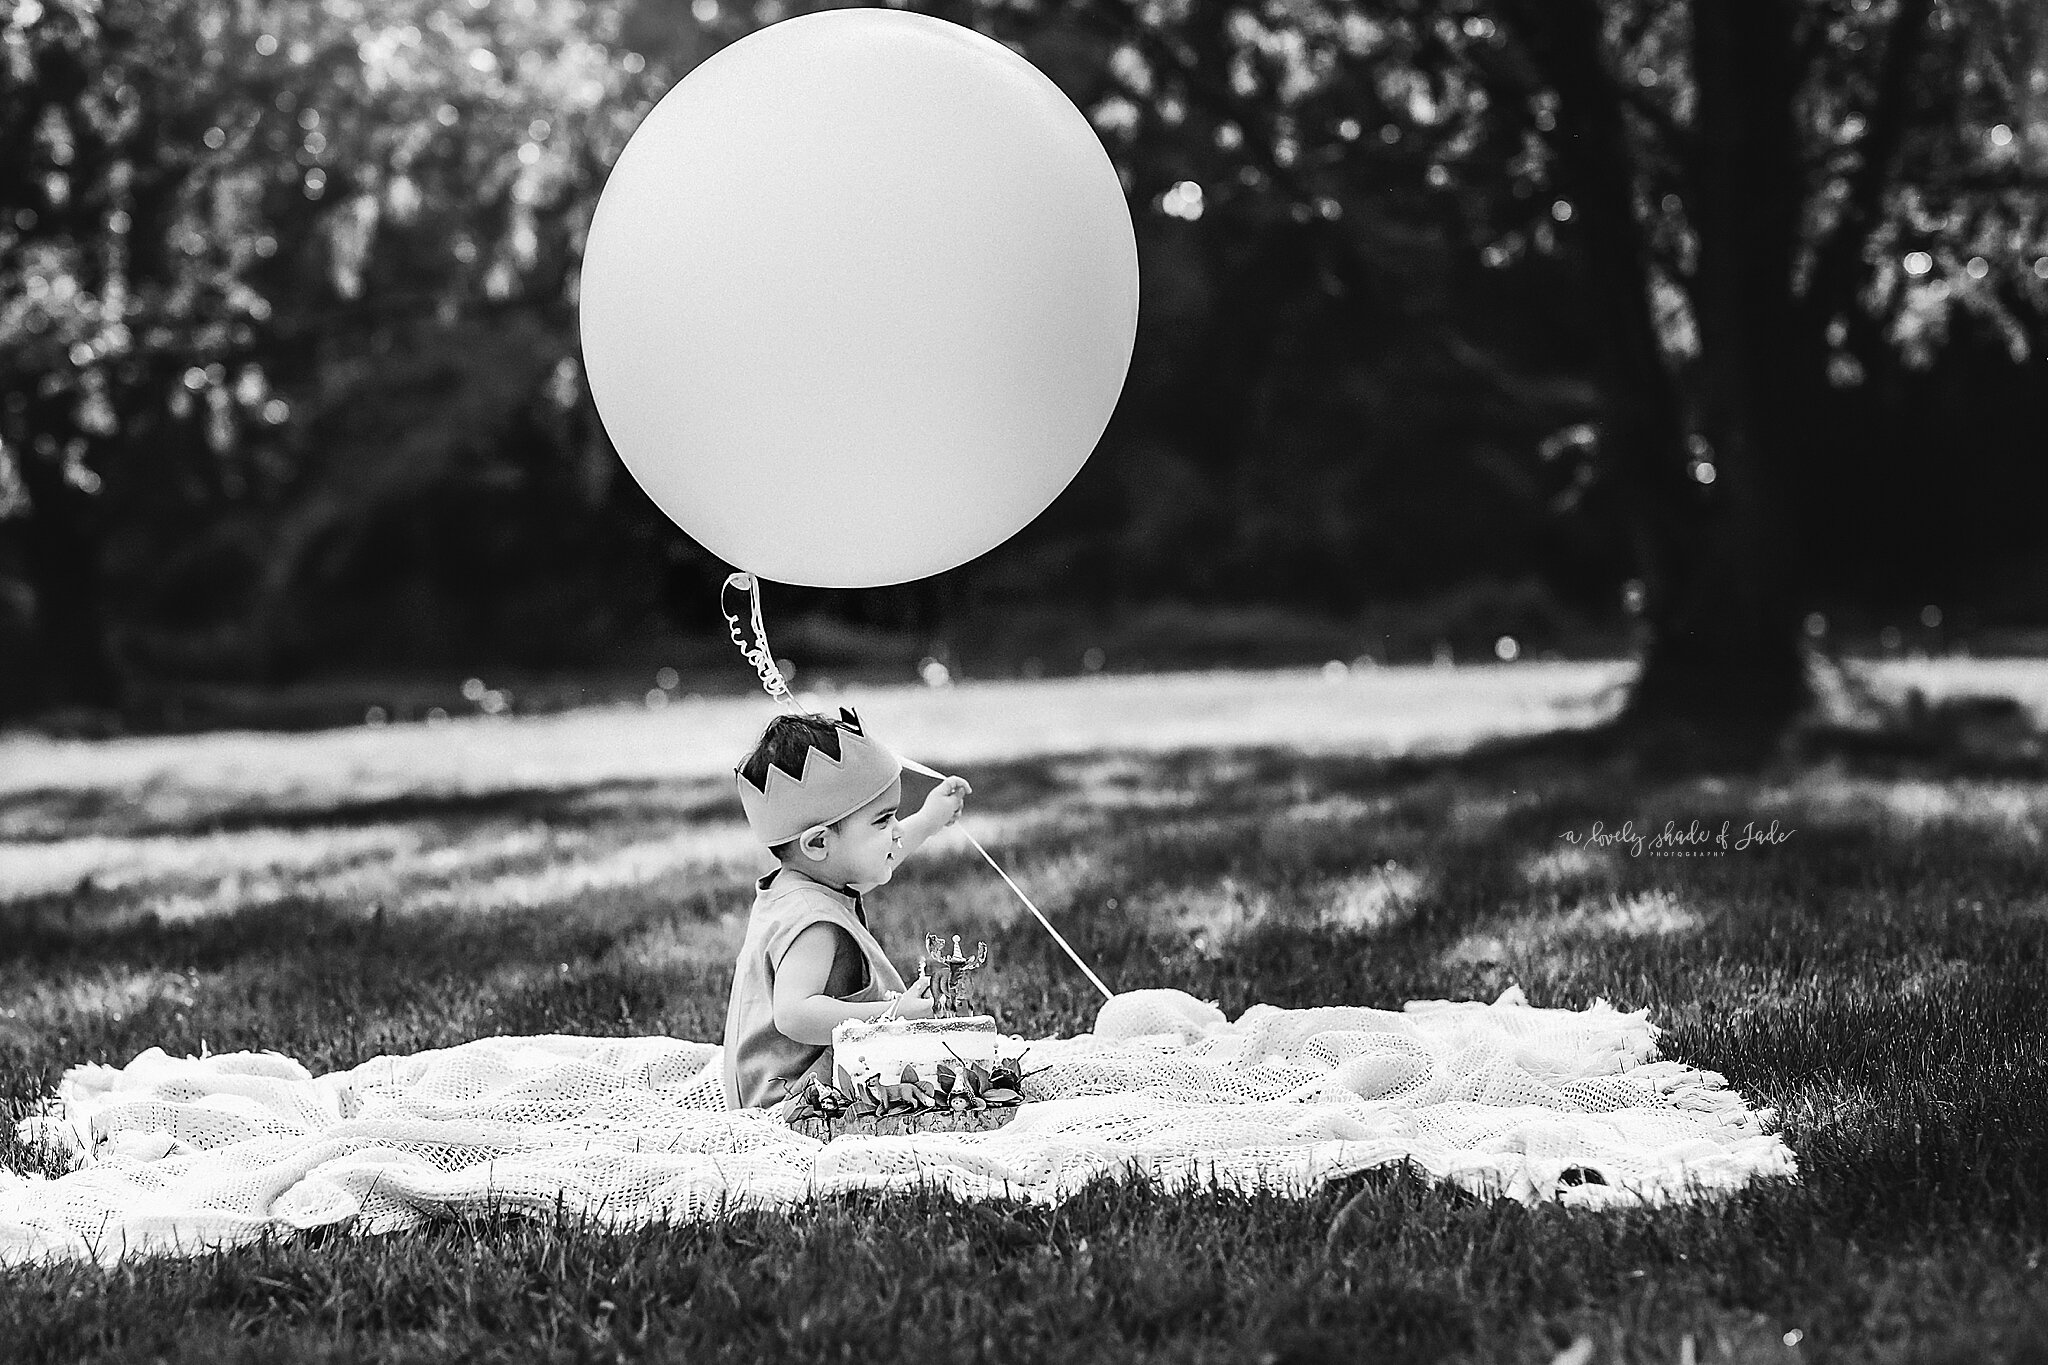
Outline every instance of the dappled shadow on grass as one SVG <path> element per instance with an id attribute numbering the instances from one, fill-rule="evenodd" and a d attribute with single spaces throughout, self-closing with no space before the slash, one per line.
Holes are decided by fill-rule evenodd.
<path id="1" fill-rule="evenodd" d="M 157 804 L 177 806 L 175 815 L 154 808 L 149 796 L 101 790 L 38 789 L 0 797 L 0 824 L 17 840 L 45 842 L 95 835 L 139 839 L 172 839 L 267 830 L 304 833 L 414 822 L 540 821 L 574 828 L 619 820 L 692 822 L 727 818 L 729 791 L 723 783 L 611 780 L 580 785 L 511 787 L 474 791 L 420 791 L 311 805 L 251 799 L 245 793 L 217 794 L 181 791 Z"/>
<path id="2" fill-rule="evenodd" d="M 2037 835 L 2048 793 L 1979 808 L 1962 780 L 1951 809 L 1901 829 L 1873 823 L 1871 809 L 1820 797 L 1836 784 L 1884 782 L 1848 774 L 1784 774 L 1775 781 L 1651 783 L 1533 770 L 1519 760 L 1487 782 L 1424 766 L 1398 782 L 1384 765 L 1263 754 L 1231 757 L 1247 774 L 1226 814 L 1208 807 L 1122 831 L 1064 908 L 1063 925 L 1107 979 L 1120 986 L 1170 985 L 1219 1002 L 1232 1014 L 1255 1002 L 1294 1006 L 1491 996 L 1518 983 L 1541 1005 L 1582 1006 L 1599 997 L 1652 1011 L 1672 1056 L 1725 1073 L 1754 1103 L 1784 1105 L 1810 1193 L 1840 1236 L 1880 1236 L 1913 1226 L 2040 1227 L 2048 1215 L 2048 1061 L 2048 879 Z M 1660 860 L 1612 849 L 1536 877 L 1563 830 L 1631 818 L 1709 824 L 1777 819 L 1796 832 L 1786 844 L 1713 858 Z M 1328 923 L 1332 887 L 1383 861 L 1423 869 L 1421 888 L 1373 927 L 1349 930 Z M 1025 994 L 1074 975 L 1053 946 L 1025 924 L 997 948 Z M 1176 937 L 1161 919 L 1228 884 L 1237 918 L 1223 935 Z M 1791 1111 L 1818 1095 L 1872 1097 L 1851 1105 L 1821 1101 L 1819 1127 Z M 1305 809 L 1327 812 L 1306 831 L 1293 816 Z"/>
<path id="3" fill-rule="evenodd" d="M 101 787 L 41 787 L 0 794 L 0 829 L 11 842 L 47 843 L 93 837 L 170 840 L 259 831 L 303 833 L 416 823 L 463 825 L 535 822 L 576 830 L 596 826 L 665 824 L 679 826 L 736 819 L 740 813 L 730 777 L 703 779 L 616 778 L 584 783 L 534 784 L 451 790 L 434 788 L 307 802 L 285 794 L 254 794 L 246 784 L 227 790 L 185 787 L 161 778 L 138 790 Z M 1025 809 L 1076 790 L 1086 779 L 1103 788 L 1135 787 L 1145 776 L 1123 764 L 1105 774 L 1093 755 L 976 766 L 976 811 L 999 813 Z M 1198 768 L 1201 755 L 1168 756 L 1165 767 Z"/>
<path id="4" fill-rule="evenodd" d="M 490 917 L 451 913 L 366 916 L 315 903 L 288 902 L 187 924 L 133 923 L 79 940 L 62 932 L 13 938 L 15 1018 L 0 1019 L 0 1097 L 24 1102 L 53 1081 L 60 1067 L 83 1059 L 123 1063 L 144 1045 L 174 1052 L 280 1050 L 319 1071 L 350 1067 L 376 1055 L 445 1046 L 490 1034 L 581 1033 L 718 1036 L 735 939 L 715 924 L 659 906 L 621 905 L 566 916 L 556 907 L 502 912 Z"/>
<path id="5" fill-rule="evenodd" d="M 248 1324 L 277 1351 L 460 1356 L 512 1338 L 602 1354 L 811 1359 L 959 1353 L 1014 1358 L 1548 1359 L 1579 1331 L 1605 1332 L 1639 1359 L 1675 1359 L 1688 1332 L 1706 1359 L 1783 1350 L 1782 1333 L 1867 1345 L 1934 1325 L 1997 1355 L 2048 1299 L 2022 1267 L 2048 1223 L 2048 866 L 2040 842 L 2048 796 L 2039 786 L 1924 765 L 1908 779 L 1857 765 L 1662 777 L 1589 752 L 1569 734 L 1432 759 L 1306 756 L 1277 748 L 1064 756 L 976 766 L 969 824 L 1111 984 L 1177 987 L 1240 1009 L 1492 996 L 1519 984 L 1537 1005 L 1648 1007 L 1670 1056 L 1723 1072 L 1752 1103 L 1778 1106 L 1803 1179 L 1700 1208 L 1600 1217 L 1478 1204 L 1406 1175 L 1355 1181 L 1303 1203 L 1101 1189 L 1056 1212 L 880 1198 L 619 1236 L 500 1223 L 365 1243 L 338 1237 L 126 1272 L 36 1271 L 53 1294 L 9 1321 L 66 1359 L 97 1341 L 122 1356 L 215 1347 Z M 727 857 L 739 814 L 701 782 L 562 789 L 494 809 L 423 803 L 382 817 L 421 836 L 393 853 L 386 909 L 333 896 L 288 896 L 171 924 L 135 914 L 157 880 L 16 900 L 0 938 L 0 1093 L 16 1107 L 88 1056 L 120 1062 L 145 1046 L 277 1047 L 320 1069 L 488 1034 L 560 1031 L 717 1037 L 752 869 Z M 972 850 L 941 841 L 870 898 L 884 940 L 908 966 L 925 929 L 989 938 L 994 958 L 974 1000 L 1027 1036 L 1088 1028 L 1099 998 Z M 1788 842 L 1696 859 L 1564 841 L 1567 830 L 1780 820 Z M 569 874 L 675 829 L 691 830 L 690 854 L 585 892 Z M 509 828 L 578 833 L 509 859 L 448 860 Z M 529 903 L 493 900 L 509 869 L 563 872 Z M 335 822 L 280 825 L 302 840 L 355 818 L 342 807 Z M 1918 1295 L 1913 1323 L 1885 1296 Z"/>
<path id="6" fill-rule="evenodd" d="M 617 914 L 619 906 L 580 907 L 585 913 L 566 913 L 562 904 L 502 908 L 487 916 L 454 912 L 391 914 L 380 904 L 356 907 L 290 896 L 217 915 L 166 922 L 151 913 L 105 920 L 73 911 L 73 898 L 57 896 L 7 907 L 5 945 L 0 960 L 42 968 L 126 965 L 209 972 L 256 959 L 275 967 L 316 958 L 330 965 L 355 964 L 368 971 L 426 964 L 483 971 L 505 962 L 600 954 L 626 932 L 674 915 L 679 907 L 643 907 Z M 695 898 L 700 909 L 710 896 Z"/>

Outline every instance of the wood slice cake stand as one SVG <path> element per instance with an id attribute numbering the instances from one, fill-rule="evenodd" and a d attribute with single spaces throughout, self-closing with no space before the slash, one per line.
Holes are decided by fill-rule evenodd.
<path id="1" fill-rule="evenodd" d="M 882 1116 L 856 1117 L 849 1114 L 830 1119 L 815 1117 L 794 1119 L 788 1124 L 793 1130 L 824 1141 L 853 1136 L 896 1136 L 923 1133 L 978 1132 L 995 1130 L 1011 1122 L 1018 1112 L 1018 1105 L 999 1105 L 976 1111 L 933 1110 Z"/>

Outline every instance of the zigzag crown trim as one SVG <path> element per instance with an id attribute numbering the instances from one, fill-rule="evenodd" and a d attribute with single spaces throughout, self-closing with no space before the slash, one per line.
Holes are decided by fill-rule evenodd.
<path id="1" fill-rule="evenodd" d="M 816 776 L 824 776 L 814 771 L 814 764 L 823 763 L 835 772 L 843 771 L 877 749 L 874 742 L 867 737 L 856 712 L 843 706 L 838 719 L 830 722 L 839 733 L 840 758 L 835 759 L 815 743 L 805 751 L 801 773 L 793 777 L 778 763 L 769 763 L 762 784 L 756 784 L 746 777 L 743 767 L 735 770 L 741 781 L 767 797 L 786 790 L 800 790 Z"/>

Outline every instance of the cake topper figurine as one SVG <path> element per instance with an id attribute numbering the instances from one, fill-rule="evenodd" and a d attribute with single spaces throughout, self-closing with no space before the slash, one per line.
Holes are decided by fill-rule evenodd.
<path id="1" fill-rule="evenodd" d="M 963 954 L 959 935 L 953 936 L 950 955 L 946 950 L 944 935 L 927 933 L 919 972 L 932 976 L 931 997 L 934 1003 L 933 1018 L 960 1017 L 963 1013 L 961 996 L 966 974 L 984 967 L 988 959 L 988 944 L 979 941 L 975 955 Z"/>

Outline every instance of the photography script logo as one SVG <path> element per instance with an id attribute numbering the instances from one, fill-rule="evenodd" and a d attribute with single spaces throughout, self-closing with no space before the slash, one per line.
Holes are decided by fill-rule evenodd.
<path id="1" fill-rule="evenodd" d="M 1568 830 L 1557 837 L 1571 846 L 1590 848 L 1622 848 L 1632 856 L 1722 856 L 1727 853 L 1777 847 L 1787 842 L 1797 830 L 1781 827 L 1777 820 L 1770 821 L 1767 828 L 1749 820 L 1737 831 L 1732 820 L 1723 820 L 1717 828 L 1694 819 L 1681 829 L 1675 821 L 1667 821 L 1660 832 L 1639 831 L 1631 819 L 1613 830 L 1597 820 L 1586 831 Z"/>

